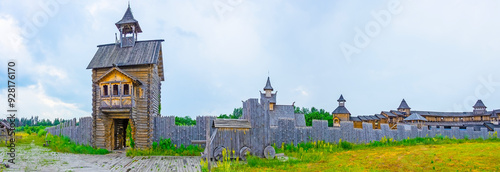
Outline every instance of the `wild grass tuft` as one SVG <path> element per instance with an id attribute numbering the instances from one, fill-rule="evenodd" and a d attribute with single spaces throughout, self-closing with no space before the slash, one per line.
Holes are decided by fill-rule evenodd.
<path id="1" fill-rule="evenodd" d="M 102 155 L 110 153 L 109 152 L 108 150 L 100 148 L 93 148 L 92 146 L 84 145 L 80 145 L 76 144 L 69 139 L 68 137 L 64 136 L 55 136 L 50 134 L 49 133 L 45 139 L 45 140 L 49 140 L 51 141 L 48 147 L 53 150 L 57 152 L 63 152 L 79 154 L 98 154 Z"/>
<path id="2" fill-rule="evenodd" d="M 128 149 L 126 155 L 129 156 L 151 156 L 149 155 L 158 156 L 199 156 L 202 151 L 205 149 L 200 146 L 194 145 L 185 146 L 181 144 L 180 146 L 173 144 L 170 138 L 167 139 L 162 139 L 161 138 L 159 142 L 153 142 L 152 147 L 148 149 Z"/>

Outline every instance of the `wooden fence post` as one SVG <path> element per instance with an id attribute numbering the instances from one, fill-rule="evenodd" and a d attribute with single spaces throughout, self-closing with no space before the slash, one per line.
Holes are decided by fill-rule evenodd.
<path id="1" fill-rule="evenodd" d="M 207 154 L 206 158 L 207 156 L 208 170 L 210 172 L 211 170 L 211 164 L 210 157 L 211 153 L 210 148 L 211 150 L 210 145 L 210 118 L 206 117 L 206 146 Z"/>

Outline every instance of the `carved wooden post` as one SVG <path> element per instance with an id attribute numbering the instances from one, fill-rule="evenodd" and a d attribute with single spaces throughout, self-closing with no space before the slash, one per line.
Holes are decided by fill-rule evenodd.
<path id="1" fill-rule="evenodd" d="M 206 146 L 207 154 L 206 158 L 207 156 L 208 170 L 210 172 L 211 170 L 211 164 L 210 157 L 211 153 L 210 148 L 211 150 L 210 141 L 210 118 L 206 117 Z"/>

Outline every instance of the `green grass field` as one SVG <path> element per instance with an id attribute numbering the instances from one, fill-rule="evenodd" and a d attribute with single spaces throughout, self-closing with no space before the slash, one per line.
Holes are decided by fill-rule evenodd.
<path id="1" fill-rule="evenodd" d="M 407 139 L 403 141 L 391 142 L 383 144 L 379 142 L 367 144 L 355 145 L 346 149 L 337 144 L 313 143 L 317 146 L 306 150 L 299 147 L 291 148 L 299 150 L 278 150 L 283 152 L 288 156 L 288 160 L 280 159 L 268 160 L 255 157 L 250 157 L 247 162 L 225 162 L 219 163 L 219 167 L 212 171 L 427 171 L 431 170 L 442 171 L 500 171 L 500 140 L 497 138 L 468 140 L 469 139 L 451 139 L 450 138 L 429 138 Z"/>
<path id="2" fill-rule="evenodd" d="M 90 146 L 78 145 L 73 142 L 67 137 L 54 136 L 50 134 L 46 135 L 46 131 L 40 130 L 38 134 L 30 132 L 29 133 L 21 131 L 16 133 L 16 145 L 28 145 L 33 143 L 37 146 L 43 146 L 44 143 L 46 143 L 46 140 L 51 140 L 50 145 L 47 147 L 56 152 L 62 152 L 80 154 L 108 154 L 109 152 L 105 149 L 97 149 Z M 6 147 L 6 145 L 2 143 L 0 147 Z"/>
<path id="3" fill-rule="evenodd" d="M 338 153 L 327 154 L 324 159 L 318 162 L 292 165 L 286 170 L 295 169 L 301 171 L 321 171 L 331 169 L 331 170 L 352 171 L 376 170 L 387 171 L 425 171 L 429 170 L 448 171 L 500 171 L 500 163 L 498 163 L 500 158 L 500 142 L 493 143 L 468 143 L 456 144 L 434 145 L 402 146 L 394 147 L 376 148 L 361 150 L 349 151 Z M 248 168 L 249 171 L 257 170 L 276 170 L 273 168 L 267 168 L 261 169 L 255 168 Z"/>

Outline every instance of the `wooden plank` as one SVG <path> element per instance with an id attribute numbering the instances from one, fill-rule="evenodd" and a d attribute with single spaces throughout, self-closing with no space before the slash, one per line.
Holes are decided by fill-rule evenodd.
<path id="1" fill-rule="evenodd" d="M 210 129 L 210 124 L 209 119 L 207 119 L 206 128 L 206 149 L 205 147 L 207 154 L 208 170 L 211 171 L 211 152 L 210 148 L 211 150 L 210 144 L 211 140 L 210 139 L 210 132 L 209 127 Z"/>
<path id="2" fill-rule="evenodd" d="M 191 140 L 191 144 L 205 144 L 207 141 L 208 140 Z"/>
<path id="3" fill-rule="evenodd" d="M 215 128 L 236 128 L 247 129 L 251 128 L 251 125 L 249 121 L 245 119 L 216 119 L 215 121 L 214 119 L 214 124 Z"/>

